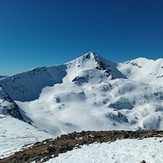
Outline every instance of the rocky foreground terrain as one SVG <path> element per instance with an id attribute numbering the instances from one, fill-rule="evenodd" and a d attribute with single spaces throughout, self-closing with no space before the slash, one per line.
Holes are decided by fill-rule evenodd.
<path id="1" fill-rule="evenodd" d="M 49 139 L 45 140 L 42 142 L 38 142 L 32 145 L 28 144 L 24 146 L 20 152 L 16 152 L 16 153 L 8 157 L 4 158 L 0 160 L 0 163 L 20 163 L 24 162 L 28 163 L 34 161 L 38 163 L 41 163 L 46 161 L 50 159 L 50 158 L 57 157 L 60 153 L 64 153 L 68 151 L 72 150 L 75 148 L 79 148 L 83 145 L 86 144 L 88 145 L 96 142 L 100 143 L 105 142 L 112 142 L 121 139 L 142 139 L 152 137 L 163 137 L 163 131 L 146 130 L 132 131 L 126 131 L 120 130 L 122 131 L 88 131 L 76 132 L 66 135 L 60 135 L 62 136 L 55 138 L 57 139 Z"/>

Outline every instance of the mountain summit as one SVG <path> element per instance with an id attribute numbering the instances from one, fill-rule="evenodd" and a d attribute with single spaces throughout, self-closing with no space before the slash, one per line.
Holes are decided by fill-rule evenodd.
<path id="1" fill-rule="evenodd" d="M 95 53 L 91 52 L 90 52 L 66 64 L 67 69 L 66 67 L 67 77 L 68 77 L 70 81 L 75 82 L 75 83 L 80 85 L 88 82 L 93 84 L 98 83 L 105 80 L 109 80 L 117 78 L 125 78 L 125 76 L 116 68 L 117 64 L 101 57 Z"/>
<path id="2" fill-rule="evenodd" d="M 109 80 L 119 78 L 126 78 L 117 68 L 117 64 L 101 57 L 95 53 L 91 52 L 89 52 L 78 58 L 74 60 L 64 64 L 50 67 L 41 67 L 33 69 L 32 70 L 15 75 L 8 77 L 5 79 L 0 81 L 0 83 L 3 87 L 9 94 L 14 100 L 23 101 L 30 101 L 38 98 L 43 88 L 47 86 L 53 86 L 53 85 L 65 82 L 73 82 L 79 85 L 90 82 L 89 83 L 93 84 L 101 82 L 105 80 Z"/>

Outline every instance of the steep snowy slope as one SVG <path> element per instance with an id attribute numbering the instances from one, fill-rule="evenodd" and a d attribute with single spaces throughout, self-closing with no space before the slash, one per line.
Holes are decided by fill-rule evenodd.
<path id="1" fill-rule="evenodd" d="M 50 138 L 54 138 L 54 136 L 43 131 L 41 131 L 29 124 L 19 120 L 10 116 L 5 116 L 7 117 L 0 117 L 0 158 L 3 158 L 14 153 L 14 152 L 19 151 L 24 148 L 32 144 L 42 140 Z"/>
<path id="2" fill-rule="evenodd" d="M 119 78 L 127 78 L 116 68 L 117 64 L 101 57 L 99 56 L 95 53 L 90 52 L 82 56 L 81 57 L 66 64 L 67 69 L 66 70 L 67 74 L 64 79 L 65 82 L 73 82 L 78 85 L 82 85 L 84 83 L 89 83 L 93 84 L 103 82 L 106 80 L 114 79 Z"/>
<path id="3" fill-rule="evenodd" d="M 163 105 L 162 101 L 163 97 L 163 88 L 156 88 L 154 89 L 149 86 L 139 83 L 135 83 L 128 81 L 124 81 L 124 79 L 118 79 L 107 82 L 94 85 L 87 83 L 79 87 L 72 83 L 63 83 L 60 85 L 56 85 L 52 87 L 48 87 L 44 88 L 41 94 L 39 99 L 29 102 L 17 102 L 20 107 L 26 112 L 26 115 L 30 117 L 35 125 L 42 129 L 44 129 L 49 132 L 56 135 L 60 135 L 60 134 L 74 131 L 89 130 L 102 130 L 123 129 L 134 130 L 142 128 L 147 129 L 163 129 Z"/>
<path id="4" fill-rule="evenodd" d="M 0 83 L 8 93 L 17 103 L 23 111 L 22 113 L 23 117 L 39 128 L 55 135 L 76 131 L 87 130 L 102 130 L 123 129 L 127 130 L 148 129 L 163 129 L 163 90 L 161 73 L 163 63 L 162 60 L 153 61 L 139 58 L 135 60 L 123 63 L 117 64 L 101 57 L 94 53 L 90 52 L 72 61 L 62 65 L 50 67 L 43 67 L 34 69 L 30 71 L 15 75 L 1 80 Z M 157 76 L 152 74 L 157 73 Z"/>
<path id="5" fill-rule="evenodd" d="M 2 87 L 1 85 L 0 87 L 0 117 L 3 117 L 7 115 L 10 115 L 21 120 L 23 120 L 23 117 L 22 117 L 17 104 L 14 102 L 15 101 L 11 99 L 11 98 Z"/>
<path id="6" fill-rule="evenodd" d="M 62 82 L 62 78 L 66 75 L 65 66 L 66 65 L 59 65 L 61 66 L 48 67 L 50 68 L 44 67 L 36 68 L 27 72 L 8 77 L 2 80 L 0 80 L 0 85 L 4 86 L 3 87 L 14 100 L 25 101 L 30 101 L 38 98 L 41 91 L 44 87 L 48 86 L 52 86 L 57 83 L 61 83 Z"/>
<path id="7" fill-rule="evenodd" d="M 53 137 L 53 136 L 49 134 L 44 132 L 45 131 L 40 131 L 36 128 L 27 123 L 23 122 L 23 118 L 21 114 L 18 106 L 4 90 L 1 86 L 0 89 L 0 158 L 2 158 L 6 156 L 14 153 L 14 152 L 19 150 L 24 146 L 28 144 L 37 142 L 38 141 L 44 140 L 44 139 Z"/>
<path id="8" fill-rule="evenodd" d="M 12 76 L 0 81 L 0 85 L 4 86 L 3 87 L 14 100 L 23 101 L 29 101 L 34 100 L 38 98 L 43 88 L 47 86 L 52 86 L 55 84 L 61 84 L 63 79 L 65 79 L 68 81 L 80 84 L 87 82 L 94 81 L 94 77 L 98 82 L 102 82 L 105 80 L 119 78 L 125 78 L 125 77 L 121 72 L 117 70 L 116 65 L 116 63 L 114 63 L 103 58 L 94 53 L 90 52 L 75 60 L 66 64 L 50 67 L 42 67 L 34 69 L 30 71 L 19 74 Z"/>
<path id="9" fill-rule="evenodd" d="M 158 85 L 159 84 L 163 86 L 163 59 L 151 60 L 144 58 L 137 58 L 137 59 L 129 61 L 123 63 L 119 63 L 117 68 L 118 68 L 119 72 L 120 71 L 128 78 L 135 81 L 138 81 L 150 84 L 154 84 Z"/>

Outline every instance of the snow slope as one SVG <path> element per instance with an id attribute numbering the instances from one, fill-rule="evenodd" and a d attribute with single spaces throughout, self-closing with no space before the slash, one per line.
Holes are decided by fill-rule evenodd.
<path id="1" fill-rule="evenodd" d="M 101 57 L 95 53 L 90 52 L 66 64 L 50 67 L 43 67 L 34 69 L 30 71 L 15 75 L 1 80 L 0 83 L 8 94 L 14 99 L 22 111 L 21 113 L 24 119 L 31 122 L 35 126 L 56 136 L 74 131 L 89 130 L 103 130 L 122 129 L 126 130 L 149 129 L 153 129 L 158 130 L 163 129 L 163 102 L 162 71 L 163 60 L 161 59 L 154 61 L 141 58 L 123 63 L 115 63 Z"/>
<path id="2" fill-rule="evenodd" d="M 44 87 L 48 86 L 52 86 L 57 83 L 61 83 L 62 81 L 62 79 L 66 74 L 64 65 L 59 65 L 61 66 L 55 66 L 47 68 L 47 67 L 36 68 L 32 70 L 15 75 L 8 77 L 2 80 L 0 80 L 0 85 L 2 85 L 5 90 L 14 100 L 25 101 L 30 101 L 38 98 L 41 91 Z"/>
<path id="3" fill-rule="evenodd" d="M 3 117 L 7 115 L 10 115 L 16 118 L 23 120 L 23 118 L 20 113 L 19 109 L 17 105 L 14 101 L 0 85 L 0 117 Z"/>
<path id="4" fill-rule="evenodd" d="M 42 140 L 50 138 L 54 138 L 54 136 L 43 131 L 41 131 L 25 122 L 19 120 L 10 116 L 5 116 L 7 117 L 0 117 L 0 158 L 2 158 L 12 154 L 15 152 L 20 150 L 32 144 Z"/>
<path id="5" fill-rule="evenodd" d="M 148 163 L 161 163 L 163 160 L 162 149 L 163 151 L 163 139 L 161 138 L 145 138 L 147 139 L 140 140 L 126 139 L 122 140 L 118 140 L 114 142 L 110 143 L 94 144 L 89 145 L 89 146 L 85 145 L 78 149 L 75 149 L 66 153 L 61 154 L 57 157 L 49 160 L 47 163 L 89 163 L 107 163 L 105 162 L 114 163 L 139 163 L 144 160 Z"/>
<path id="6" fill-rule="evenodd" d="M 44 88 L 41 94 L 39 99 L 29 102 L 17 102 L 18 105 L 23 109 L 27 116 L 31 118 L 34 124 L 39 128 L 44 129 L 49 132 L 55 135 L 58 135 L 75 131 L 88 130 L 102 130 L 123 129 L 127 130 L 148 129 L 163 129 L 163 110 L 162 106 L 163 92 L 163 88 L 155 88 L 139 83 L 134 83 L 130 81 L 126 81 L 118 79 L 117 80 L 111 81 L 105 83 L 101 83 L 94 85 L 90 84 L 86 84 L 82 86 L 77 87 L 72 83 L 68 85 L 67 82 L 60 85 L 56 85 L 52 87 L 48 87 Z"/>
<path id="7" fill-rule="evenodd" d="M 129 79 L 136 81 L 144 82 L 145 83 L 159 85 L 159 83 L 162 87 L 163 79 L 163 59 L 151 60 L 144 58 L 137 58 L 137 59 L 129 61 L 123 63 L 119 63 L 117 67 L 119 71 L 120 71 Z"/>
<path id="8" fill-rule="evenodd" d="M 17 151 L 24 147 L 28 144 L 34 143 L 45 139 L 55 137 L 43 131 L 41 131 L 29 124 L 25 122 L 23 122 L 23 118 L 20 111 L 18 106 L 4 90 L 1 86 L 0 88 L 0 158 L 2 158 L 12 154 Z"/>

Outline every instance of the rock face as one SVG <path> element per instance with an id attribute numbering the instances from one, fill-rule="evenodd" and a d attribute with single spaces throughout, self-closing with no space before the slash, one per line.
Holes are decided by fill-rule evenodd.
<path id="1" fill-rule="evenodd" d="M 143 160 L 139 163 L 147 163 L 145 162 L 147 161 Z"/>
<path id="2" fill-rule="evenodd" d="M 0 116 L 3 117 L 7 115 L 11 115 L 11 116 L 21 120 L 23 120 L 23 118 L 21 114 L 18 106 L 10 96 L 5 91 L 2 87 L 1 85 L 0 88 Z"/>

